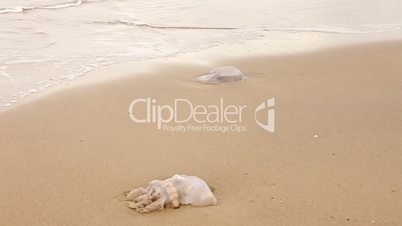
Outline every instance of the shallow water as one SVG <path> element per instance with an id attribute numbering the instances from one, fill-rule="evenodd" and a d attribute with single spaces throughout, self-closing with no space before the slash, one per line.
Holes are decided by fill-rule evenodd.
<path id="1" fill-rule="evenodd" d="M 234 43 L 255 38 L 270 38 L 272 32 L 295 33 L 311 32 L 316 33 L 357 35 L 362 34 L 375 34 L 402 29 L 402 2 L 395 0 L 284 0 L 280 1 L 266 0 L 245 1 L 241 0 L 223 0 L 219 1 L 209 0 L 198 1 L 180 0 L 9 0 L 1 0 L 0 5 L 0 106 L 9 106 L 27 96 L 76 78 L 98 67 L 124 61 L 172 56 L 181 53 L 196 51 L 223 43 Z"/>

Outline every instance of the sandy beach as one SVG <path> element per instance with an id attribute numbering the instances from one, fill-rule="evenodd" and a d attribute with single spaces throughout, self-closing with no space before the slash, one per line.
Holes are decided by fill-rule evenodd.
<path id="1" fill-rule="evenodd" d="M 99 80 L 66 87 L 0 113 L 0 225 L 402 225 L 402 163 L 401 149 L 402 145 L 402 43 L 395 41 L 327 49 L 310 53 L 225 59 L 204 65 L 188 62 L 164 62 L 152 64 L 152 68 L 141 74 L 133 74 L 127 64 L 113 66 L 93 72 L 103 74 L 127 74 L 116 79 Z M 244 124 L 248 130 L 241 132 L 199 132 L 171 133 L 157 129 L 155 125 L 134 123 L 128 115 L 128 106 L 135 98 L 152 97 L 160 103 L 169 103 L 175 98 L 185 98 L 199 104 L 218 104 L 221 97 L 229 104 L 255 106 L 271 97 L 275 97 L 275 133 L 270 133 L 261 128 L 254 122 L 254 110 L 244 111 Z M 151 180 L 169 177 L 178 173 L 199 176 L 215 188 L 218 205 L 204 208 L 187 206 L 148 214 L 139 214 L 129 208 L 122 200 L 124 191 L 144 185 Z M 197 77 L 220 65 L 233 65 L 242 70 L 247 77 L 246 81 L 212 85 L 204 85 L 196 82 Z"/>

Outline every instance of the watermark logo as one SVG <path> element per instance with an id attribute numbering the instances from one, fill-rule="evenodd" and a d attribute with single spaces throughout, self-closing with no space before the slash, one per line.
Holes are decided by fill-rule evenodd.
<path id="1" fill-rule="evenodd" d="M 172 133 L 175 132 L 223 132 L 243 132 L 247 130 L 243 118 L 248 105 L 241 105 L 227 104 L 221 97 L 218 104 L 207 105 L 195 104 L 187 99 L 175 99 L 169 104 L 159 104 L 155 98 L 146 97 L 148 98 L 139 98 L 134 100 L 130 103 L 128 111 L 130 119 L 136 123 L 145 123 L 154 124 L 160 130 Z M 255 110 L 255 120 L 257 124 L 265 130 L 273 133 L 275 129 L 274 107 L 274 97 L 257 106 Z M 267 110 L 267 120 L 262 122 L 258 120 L 257 115 L 260 112 L 265 113 Z"/>
<path id="2" fill-rule="evenodd" d="M 275 112 L 274 107 L 275 103 L 275 99 L 274 97 L 265 101 L 258 106 L 257 107 L 255 110 L 255 120 L 258 125 L 264 129 L 272 133 L 275 132 Z M 257 117 L 257 113 L 263 111 L 267 111 L 267 118 L 266 122 L 260 122 Z"/>

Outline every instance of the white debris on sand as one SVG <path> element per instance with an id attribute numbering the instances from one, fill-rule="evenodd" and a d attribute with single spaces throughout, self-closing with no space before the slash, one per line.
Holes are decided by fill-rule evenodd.
<path id="1" fill-rule="evenodd" d="M 217 68 L 209 73 L 209 74 L 198 77 L 198 81 L 202 83 L 209 84 L 216 84 L 224 82 L 228 82 L 239 81 L 246 79 L 246 78 L 240 70 L 235 67 L 231 66 L 223 66 Z"/>
<path id="2" fill-rule="evenodd" d="M 195 176 L 179 175 L 174 175 L 173 177 L 163 180 L 152 180 L 147 186 L 134 189 L 129 192 L 126 196 L 126 200 L 128 204 L 129 208 L 135 209 L 138 213 L 145 213 L 164 209 L 168 207 L 175 208 L 179 208 L 181 204 L 185 205 L 202 206 L 207 206 L 216 205 L 217 201 L 210 188 L 205 181 Z"/>

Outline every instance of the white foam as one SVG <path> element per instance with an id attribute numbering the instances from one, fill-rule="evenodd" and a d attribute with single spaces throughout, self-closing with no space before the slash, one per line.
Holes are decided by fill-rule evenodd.
<path id="1" fill-rule="evenodd" d="M 23 10 L 23 7 L 19 6 L 14 6 L 16 7 L 6 8 L 0 9 L 0 14 L 5 13 L 18 13 L 23 12 L 24 8 Z"/>
<path id="2" fill-rule="evenodd" d="M 24 6 L 14 6 L 6 8 L 0 8 L 0 14 L 7 13 L 20 13 L 28 10 L 45 9 L 58 9 L 72 7 L 79 6 L 84 2 L 89 2 L 91 1 L 86 1 L 78 0 L 71 2 L 72 1 L 61 3 L 59 2 L 51 4 L 37 5 L 30 5 L 30 1 L 26 2 L 28 4 Z"/>
<path id="3" fill-rule="evenodd" d="M 269 0 L 220 0 L 187 1 L 181 0 L 144 0 L 128 1 L 110 0 L 106 1 L 90 0 L 3 0 L 0 3 L 0 19 L 2 23 L 0 30 L 0 65 L 8 68 L 0 68 L 1 87 L 0 94 L 7 103 L 16 96 L 22 98 L 35 95 L 41 91 L 78 78 L 99 67 L 132 60 L 140 60 L 169 57 L 191 52 L 195 52 L 223 44 L 235 44 L 254 39 L 265 39 L 267 44 L 261 49 L 250 49 L 251 53 L 262 52 L 266 54 L 287 54 L 361 40 L 377 40 L 391 36 L 401 38 L 402 19 L 400 12 L 402 2 L 398 0 L 371 1 L 361 0 L 283 0 L 279 1 Z M 233 51 L 228 51 L 226 57 L 231 56 Z M 47 80 L 52 83 L 40 83 Z"/>

